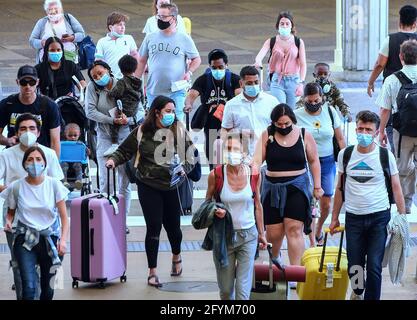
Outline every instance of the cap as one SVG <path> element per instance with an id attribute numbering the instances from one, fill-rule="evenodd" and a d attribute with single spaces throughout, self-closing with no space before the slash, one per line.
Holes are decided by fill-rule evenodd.
<path id="1" fill-rule="evenodd" d="M 23 78 L 31 78 L 35 80 L 38 80 L 38 75 L 35 67 L 29 65 L 25 65 L 21 67 L 20 67 L 18 71 L 17 76 L 18 80 L 22 79 Z"/>
<path id="2" fill-rule="evenodd" d="M 227 65 L 228 61 L 228 58 L 224 50 L 222 49 L 213 49 L 208 55 L 208 63 L 210 64 L 212 60 L 215 60 L 223 58 L 224 61 Z"/>

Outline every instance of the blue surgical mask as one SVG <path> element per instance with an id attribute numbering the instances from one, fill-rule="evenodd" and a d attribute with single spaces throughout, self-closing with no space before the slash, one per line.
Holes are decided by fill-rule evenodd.
<path id="1" fill-rule="evenodd" d="M 374 139 L 374 137 L 370 134 L 357 133 L 357 138 L 358 144 L 362 147 L 367 147 L 371 145 Z"/>
<path id="2" fill-rule="evenodd" d="M 278 31 L 281 36 L 286 37 L 290 36 L 291 32 L 291 28 L 283 27 L 279 27 L 279 30 Z"/>
<path id="3" fill-rule="evenodd" d="M 257 96 L 260 92 L 260 85 L 245 85 L 244 90 L 246 95 L 253 98 Z"/>
<path id="4" fill-rule="evenodd" d="M 60 61 L 62 58 L 63 54 L 62 50 L 61 52 L 48 52 L 49 61 L 56 63 Z"/>
<path id="5" fill-rule="evenodd" d="M 165 113 L 162 118 L 161 123 L 164 127 L 170 127 L 174 122 L 175 118 L 175 114 L 173 113 Z"/>
<path id="6" fill-rule="evenodd" d="M 27 165 L 24 169 L 28 172 L 29 176 L 34 177 L 32 178 L 38 177 L 42 175 L 45 169 L 45 165 L 42 163 L 34 163 Z"/>
<path id="7" fill-rule="evenodd" d="M 111 37 L 120 38 L 124 36 L 124 34 L 120 34 L 114 31 L 112 31 L 111 33 L 110 31 L 110 35 Z"/>
<path id="8" fill-rule="evenodd" d="M 103 74 L 101 78 L 98 80 L 94 80 L 96 84 L 103 87 L 107 86 L 110 80 L 110 75 L 108 73 L 104 73 L 106 74 Z"/>
<path id="9" fill-rule="evenodd" d="M 212 75 L 215 80 L 220 80 L 224 78 L 225 76 L 226 71 L 225 69 L 221 70 L 222 69 L 215 69 L 217 70 L 212 69 L 212 71 L 211 69 Z"/>

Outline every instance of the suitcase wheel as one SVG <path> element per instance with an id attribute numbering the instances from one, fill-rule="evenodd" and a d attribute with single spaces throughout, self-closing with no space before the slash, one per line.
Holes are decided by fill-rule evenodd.
<path id="1" fill-rule="evenodd" d="M 77 289 L 78 287 L 78 281 L 74 280 L 72 283 L 72 287 L 73 289 Z"/>
<path id="2" fill-rule="evenodd" d="M 127 277 L 125 275 L 120 277 L 120 281 L 121 283 L 125 283 L 127 281 Z"/>
<path id="3" fill-rule="evenodd" d="M 104 289 L 105 288 L 105 284 L 102 280 L 101 283 L 100 281 L 98 286 L 100 289 Z"/>

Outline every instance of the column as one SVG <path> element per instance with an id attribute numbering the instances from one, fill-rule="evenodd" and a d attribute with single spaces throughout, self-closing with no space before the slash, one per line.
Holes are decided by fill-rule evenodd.
<path id="1" fill-rule="evenodd" d="M 331 70 L 334 72 L 342 72 L 343 70 L 343 48 L 342 44 L 343 34 L 343 28 L 342 19 L 343 15 L 342 4 L 342 0 L 336 0 L 336 48 L 334 51 L 334 62 L 331 66 Z"/>
<path id="2" fill-rule="evenodd" d="M 383 41 L 388 33 L 388 0 L 343 0 L 342 4 L 343 16 L 342 20 L 343 28 L 342 36 L 343 54 L 343 62 L 344 76 L 346 80 L 357 81 L 367 81 L 370 72 L 373 68 Z"/>

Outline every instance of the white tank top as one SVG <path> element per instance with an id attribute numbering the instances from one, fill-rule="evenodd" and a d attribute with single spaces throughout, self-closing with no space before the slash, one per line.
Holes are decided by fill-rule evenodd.
<path id="1" fill-rule="evenodd" d="M 223 171 L 224 182 L 222 190 L 220 194 L 220 198 L 222 202 L 228 208 L 230 212 L 232 217 L 234 230 L 242 230 L 251 228 L 255 225 L 254 206 L 253 192 L 250 185 L 250 181 L 249 168 L 245 165 L 245 172 L 247 177 L 247 181 L 246 185 L 242 190 L 238 191 L 233 191 L 230 186 L 228 182 L 227 174 L 225 165 Z"/>

